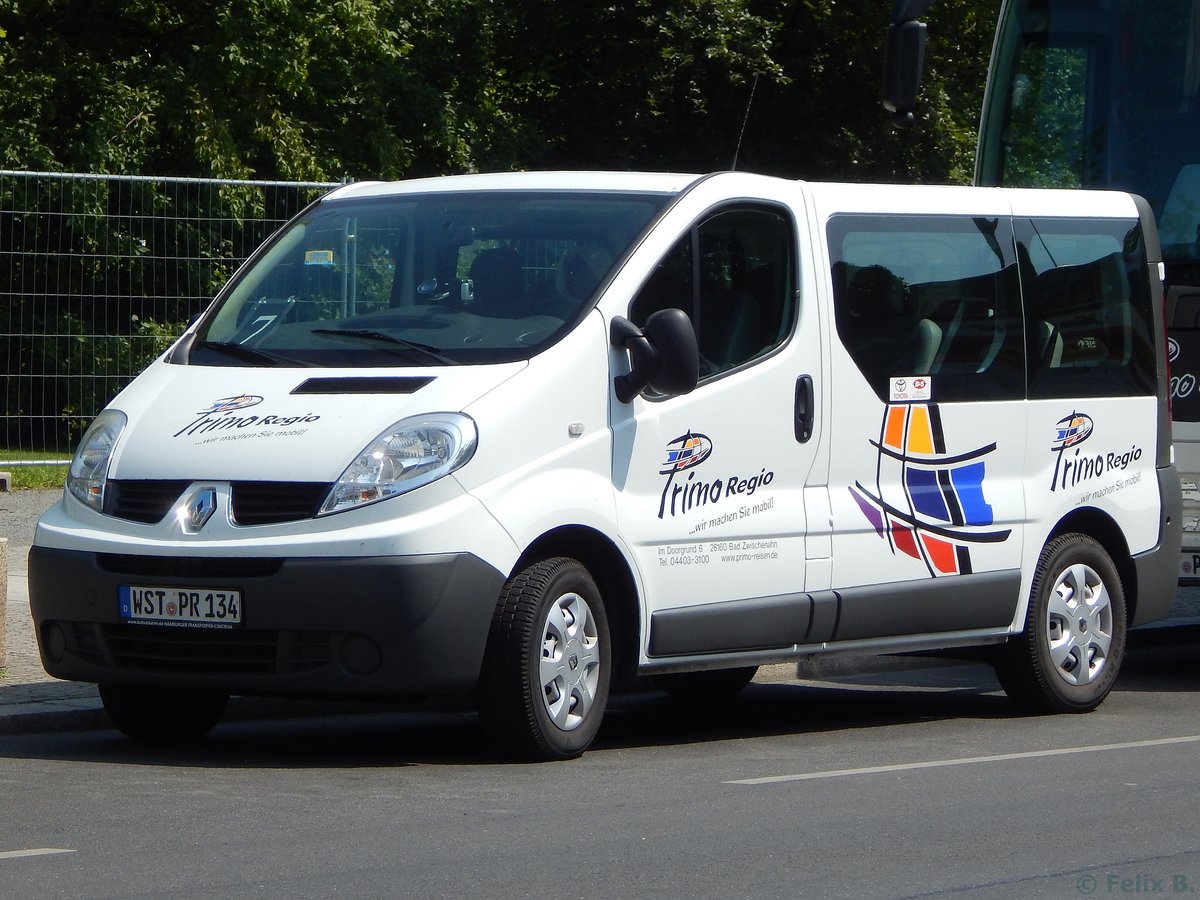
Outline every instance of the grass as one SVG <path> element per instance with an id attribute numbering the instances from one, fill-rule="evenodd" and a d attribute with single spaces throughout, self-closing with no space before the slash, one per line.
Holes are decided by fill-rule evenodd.
<path id="1" fill-rule="evenodd" d="M 5 449 L 0 451 L 0 471 L 8 471 L 13 475 L 12 486 L 14 490 L 31 489 L 54 489 L 63 487 L 67 471 L 67 465 L 5 466 L 5 462 L 28 460 L 68 460 L 71 454 L 51 451 L 29 451 Z"/>

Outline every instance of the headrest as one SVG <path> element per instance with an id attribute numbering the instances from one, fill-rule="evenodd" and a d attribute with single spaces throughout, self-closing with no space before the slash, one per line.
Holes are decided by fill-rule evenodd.
<path id="1" fill-rule="evenodd" d="M 907 288 L 903 281 L 883 265 L 871 265 L 858 270 L 853 276 L 847 289 L 846 296 L 847 307 L 852 315 L 863 317 L 891 317 L 905 313 Z"/>
<path id="2" fill-rule="evenodd" d="M 572 248 L 563 253 L 556 266 L 555 277 L 555 287 L 560 294 L 579 299 L 589 297 L 612 265 L 612 256 L 600 245 L 592 245 Z"/>

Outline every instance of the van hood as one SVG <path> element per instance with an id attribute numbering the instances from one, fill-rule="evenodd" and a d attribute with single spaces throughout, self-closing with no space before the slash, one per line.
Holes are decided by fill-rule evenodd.
<path id="1" fill-rule="evenodd" d="M 497 365 L 402 369 L 280 369 L 185 366 L 156 362 L 113 401 L 111 407 L 123 411 L 130 419 L 113 456 L 109 476 L 118 479 L 244 480 L 334 482 L 359 452 L 382 431 L 401 419 L 426 413 L 460 411 L 528 365 L 522 362 Z"/>

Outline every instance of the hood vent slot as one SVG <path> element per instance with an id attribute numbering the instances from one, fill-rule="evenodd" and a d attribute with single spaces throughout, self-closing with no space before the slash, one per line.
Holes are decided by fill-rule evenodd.
<path id="1" fill-rule="evenodd" d="M 322 377 L 310 378 L 291 391 L 293 395 L 301 394 L 412 394 L 432 382 L 434 378 L 430 376 L 390 376 L 352 377 Z"/>

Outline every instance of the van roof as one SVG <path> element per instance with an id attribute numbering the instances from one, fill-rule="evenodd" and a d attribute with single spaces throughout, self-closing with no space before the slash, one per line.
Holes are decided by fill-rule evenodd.
<path id="1" fill-rule="evenodd" d="M 825 215 L 838 213 L 895 214 L 918 213 L 982 215 L 986 216 L 1005 215 L 1054 217 L 1071 216 L 1127 218 L 1138 216 L 1137 206 L 1129 194 L 1111 191 L 1044 189 L 1026 189 L 941 185 L 870 184 L 860 183 L 809 183 L 808 187 L 820 212 Z"/>
<path id="2" fill-rule="evenodd" d="M 392 182 L 360 182 L 337 189 L 332 196 L 339 198 L 359 198 L 431 192 L 504 190 L 571 191 L 577 190 L 627 192 L 679 193 L 702 176 L 694 174 L 667 173 L 583 171 L 549 171 L 545 172 L 517 172 L 430 177 Z"/>
<path id="3" fill-rule="evenodd" d="M 1075 191 L 1048 189 L 985 188 L 964 186 L 849 183 L 787 182 L 806 186 L 821 216 L 839 213 L 934 213 L 984 215 L 1132 217 L 1139 213 L 1129 194 L 1110 191 Z M 462 191 L 585 191 L 678 194 L 702 179 L 778 180 L 742 172 L 700 174 L 609 171 L 538 171 L 442 176 L 386 182 L 358 182 L 336 189 L 329 198 L 348 199 Z"/>

